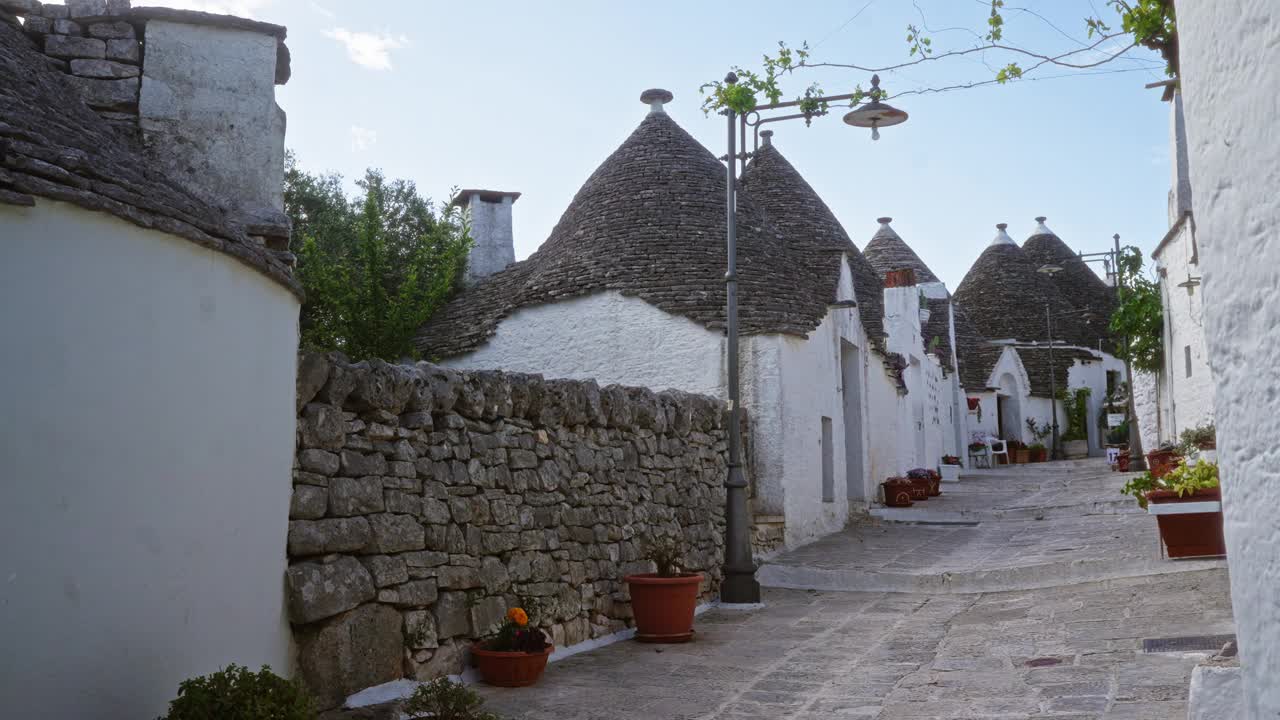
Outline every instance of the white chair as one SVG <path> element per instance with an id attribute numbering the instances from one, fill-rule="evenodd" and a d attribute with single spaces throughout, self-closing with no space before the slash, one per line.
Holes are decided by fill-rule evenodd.
<path id="1" fill-rule="evenodd" d="M 1003 439 L 992 437 L 988 437 L 986 443 L 990 466 L 993 467 L 997 464 L 996 461 L 997 456 L 1003 456 L 1005 465 L 1011 464 L 1007 448 L 1007 442 Z"/>

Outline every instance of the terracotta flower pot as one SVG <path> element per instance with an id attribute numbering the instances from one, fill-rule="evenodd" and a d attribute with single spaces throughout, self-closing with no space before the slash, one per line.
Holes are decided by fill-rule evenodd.
<path id="1" fill-rule="evenodd" d="M 941 494 L 941 475 L 933 471 L 928 479 L 929 485 L 929 497 L 935 497 Z"/>
<path id="2" fill-rule="evenodd" d="M 922 501 L 928 499 L 930 491 L 930 481 L 926 478 L 908 478 L 912 488 L 912 501 L 918 500 Z"/>
<path id="3" fill-rule="evenodd" d="M 1213 512 L 1178 514 L 1157 514 L 1157 522 L 1162 540 L 1169 558 L 1220 556 L 1226 555 L 1222 513 L 1219 509 Z M 1150 505 L 1162 505 L 1182 503 L 1221 501 L 1220 488 L 1198 490 L 1193 493 L 1179 497 L 1174 490 L 1152 490 L 1145 494 Z"/>
<path id="4" fill-rule="evenodd" d="M 638 640 L 643 642 L 666 643 L 686 642 L 693 637 L 693 621 L 702 575 L 697 572 L 674 577 L 660 577 L 655 574 L 642 574 L 626 576 L 625 580 L 629 587 Z"/>
<path id="5" fill-rule="evenodd" d="M 543 651 L 534 653 L 507 651 L 496 651 L 484 649 L 484 643 L 478 643 L 472 646 L 472 654 L 474 663 L 486 684 L 504 687 L 521 687 L 535 684 L 543 673 L 554 647 L 549 643 Z"/>
<path id="6" fill-rule="evenodd" d="M 1176 450 L 1157 450 L 1147 454 L 1148 464 L 1148 468 L 1154 478 L 1162 478 L 1170 471 L 1177 467 L 1180 457 L 1180 453 Z"/>
<path id="7" fill-rule="evenodd" d="M 1047 448 L 1036 448 L 1034 449 L 1029 449 L 1030 461 L 1034 463 L 1043 462 L 1047 461 Z"/>
<path id="8" fill-rule="evenodd" d="M 1016 450 L 1012 453 L 1015 463 L 1020 464 L 1025 464 L 1030 462 L 1030 450 L 1023 448 L 1021 448 Z"/>
<path id="9" fill-rule="evenodd" d="M 911 482 L 903 478 L 891 478 L 881 484 L 884 494 L 885 505 L 889 507 L 910 507 L 913 503 L 913 486 Z"/>
<path id="10" fill-rule="evenodd" d="M 1131 459 L 1130 454 L 1127 450 L 1120 453 L 1117 459 L 1117 468 L 1119 472 L 1129 472 L 1129 467 Z"/>

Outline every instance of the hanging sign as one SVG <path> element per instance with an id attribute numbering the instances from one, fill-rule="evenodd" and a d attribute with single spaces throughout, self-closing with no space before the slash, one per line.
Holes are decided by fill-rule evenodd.
<path id="1" fill-rule="evenodd" d="M 1107 418 L 1108 428 L 1116 428 L 1123 424 L 1125 420 L 1125 414 L 1121 413 L 1108 413 Z"/>

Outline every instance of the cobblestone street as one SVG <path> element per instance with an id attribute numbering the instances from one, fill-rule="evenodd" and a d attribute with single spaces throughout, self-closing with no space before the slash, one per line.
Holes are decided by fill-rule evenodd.
<path id="1" fill-rule="evenodd" d="M 947 718 L 1185 718 L 1189 673 L 1204 653 L 1146 653 L 1143 639 L 1233 633 L 1225 562 L 1161 560 L 1153 521 L 1116 492 L 1124 479 L 1093 462 L 986 472 L 943 487 L 944 495 L 901 512 L 916 523 L 966 523 L 937 525 L 900 523 L 887 513 L 833 537 L 771 560 L 762 568 L 765 608 L 753 611 L 712 610 L 697 618 L 698 637 L 688 645 L 654 646 L 623 642 L 553 663 L 537 687 L 514 690 L 481 687 L 490 707 L 505 717 L 544 720 L 555 718 L 798 718 Z"/>

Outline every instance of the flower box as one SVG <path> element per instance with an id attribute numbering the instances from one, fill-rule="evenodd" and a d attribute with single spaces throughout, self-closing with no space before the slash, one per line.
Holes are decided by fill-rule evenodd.
<path id="1" fill-rule="evenodd" d="M 939 467 L 942 482 L 958 482 L 960 479 L 960 473 L 961 469 L 960 465 L 944 464 Z"/>
<path id="2" fill-rule="evenodd" d="M 1170 558 L 1209 557 L 1226 555 L 1220 488 L 1213 488 L 1194 491 L 1181 497 L 1173 490 L 1152 490 L 1146 493 L 1149 513 L 1156 516 L 1162 541 Z"/>

